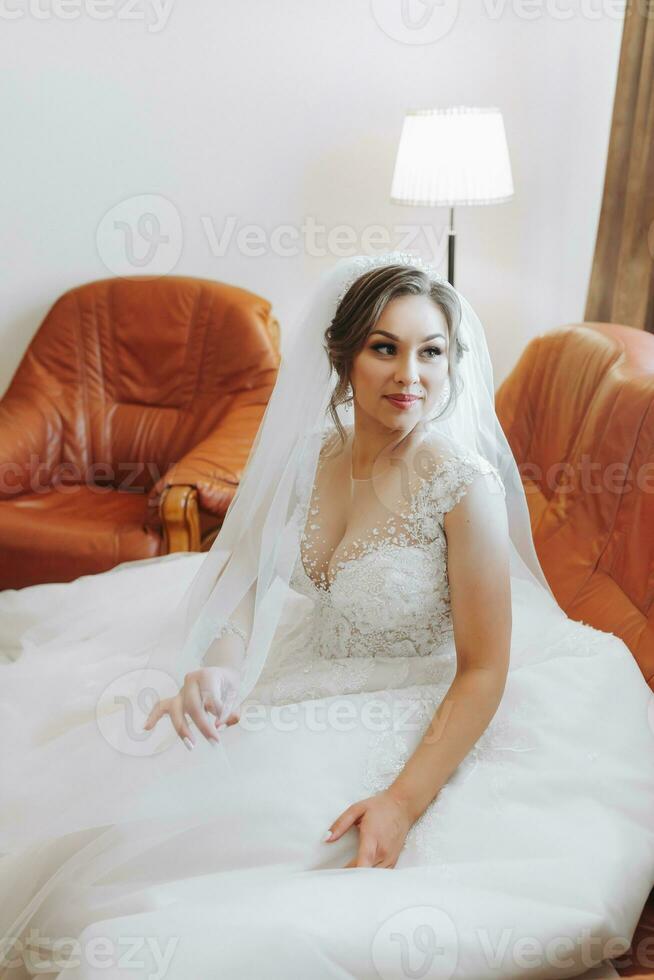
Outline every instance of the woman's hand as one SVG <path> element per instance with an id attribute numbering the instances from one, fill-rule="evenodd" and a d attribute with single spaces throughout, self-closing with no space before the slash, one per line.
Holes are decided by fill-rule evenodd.
<path id="1" fill-rule="evenodd" d="M 240 712 L 236 705 L 241 674 L 232 667 L 207 667 L 188 673 L 185 677 L 183 686 L 175 697 L 162 700 L 154 707 L 144 725 L 146 732 L 154 727 L 163 715 L 168 714 L 175 729 L 190 751 L 195 745 L 185 716 L 190 716 L 199 730 L 211 744 L 219 741 L 216 729 L 237 723 L 240 718 Z"/>
<path id="2" fill-rule="evenodd" d="M 357 857 L 349 862 L 345 867 L 376 867 L 393 868 L 405 843 L 406 836 L 413 822 L 407 804 L 387 790 L 382 792 L 353 804 L 344 811 L 330 827 L 331 835 L 325 841 L 332 842 L 338 839 L 353 825 L 357 825 L 360 833 Z"/>

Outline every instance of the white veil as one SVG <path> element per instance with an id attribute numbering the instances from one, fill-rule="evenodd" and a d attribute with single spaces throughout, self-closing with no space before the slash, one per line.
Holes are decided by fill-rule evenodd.
<path id="1" fill-rule="evenodd" d="M 299 554 L 299 537 L 313 482 L 323 435 L 333 424 L 327 410 L 338 376 L 331 370 L 324 343 L 326 333 L 341 299 L 357 278 L 374 269 L 395 265 L 416 267 L 457 295 L 461 311 L 459 334 L 465 351 L 458 369 L 458 390 L 445 412 L 430 423 L 464 447 L 482 455 L 498 470 L 506 490 L 512 578 L 530 582 L 546 602 L 556 604 L 537 557 L 532 536 L 529 511 L 517 464 L 495 412 L 493 374 L 484 330 L 471 305 L 428 264 L 409 252 L 392 252 L 377 256 L 358 256 L 341 259 L 321 279 L 316 290 L 301 313 L 294 334 L 294 343 L 283 364 L 254 443 L 240 485 L 212 548 L 165 628 L 166 641 L 154 651 L 148 666 L 173 669 L 180 684 L 187 672 L 207 663 L 230 662 L 221 658 L 220 637 L 236 629 L 246 644 L 239 701 L 249 696 L 261 674 L 289 591 L 289 581 Z M 347 421 L 347 411 L 339 410 L 340 421 Z"/>
<path id="2" fill-rule="evenodd" d="M 32 910 L 68 875 L 81 883 L 97 880 L 123 861 L 199 823 L 237 787 L 239 774 L 233 771 L 223 741 L 217 752 L 204 740 L 190 754 L 166 717 L 148 734 L 141 727 L 153 704 L 143 704 L 142 693 L 154 690 L 161 698 L 174 695 L 187 672 L 205 663 L 219 665 L 236 640 L 246 648 L 241 671 L 240 700 L 250 696 L 265 665 L 290 589 L 289 582 L 299 554 L 301 532 L 324 434 L 333 425 L 328 408 L 337 379 L 326 354 L 325 335 L 341 299 L 355 280 L 372 269 L 396 264 L 417 267 L 444 284 L 434 269 L 410 253 L 393 252 L 376 257 L 360 256 L 339 260 L 321 279 L 300 315 L 240 483 L 215 542 L 177 602 L 159 596 L 155 615 L 150 596 L 136 597 L 127 611 L 117 610 L 99 633 L 92 609 L 87 609 L 49 651 L 44 647 L 6 667 L 0 730 L 5 748 L 2 778 L 13 789 L 0 821 L 0 852 L 38 845 L 41 840 L 82 832 L 84 851 L 71 847 L 71 857 L 34 896 L 21 876 L 19 854 L 13 871 L 6 865 L 2 886 L 25 890 L 25 911 L 19 922 L 0 922 L 0 927 L 17 932 Z M 447 284 L 459 300 L 461 312 L 459 336 L 466 348 L 458 366 L 459 389 L 446 411 L 433 422 L 446 435 L 483 456 L 498 470 L 506 490 L 512 586 L 527 589 L 529 602 L 567 619 L 551 593 L 535 552 L 527 503 L 516 462 L 495 413 L 492 369 L 483 327 L 466 299 Z M 60 710 L 76 723 L 42 739 L 37 724 L 25 726 L 21 705 L 46 713 L 52 699 L 61 698 Z M 540 660 L 539 636 L 512 642 L 510 670 Z M 32 785 L 42 787 L 47 806 L 34 808 Z M 140 729 L 125 713 L 140 709 Z M 151 564 L 153 582 L 158 568 L 172 555 Z M 61 676 L 70 665 L 71 692 Z M 339 417 L 347 421 L 347 409 L 339 409 Z M 79 791 L 71 793 L 71 773 Z"/>

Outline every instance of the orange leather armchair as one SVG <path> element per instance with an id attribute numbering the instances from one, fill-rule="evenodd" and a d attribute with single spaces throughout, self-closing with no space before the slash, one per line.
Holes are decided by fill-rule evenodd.
<path id="1" fill-rule="evenodd" d="M 561 607 L 572 618 L 621 637 L 632 652 L 648 684 L 654 688 L 654 335 L 628 326 L 600 323 L 567 325 L 533 339 L 496 393 L 496 411 L 519 466 L 529 506 L 534 540 L 543 570 Z M 632 941 L 632 949 L 614 964 L 622 977 L 654 978 L 652 935 L 654 931 L 654 890 L 650 895 Z"/>
<path id="2" fill-rule="evenodd" d="M 69 581 L 81 575 L 105 571 L 122 562 L 209 547 L 235 492 L 278 373 L 280 331 L 268 301 L 243 289 L 214 281 L 178 276 L 154 278 L 137 276 L 92 282 L 64 293 L 54 304 L 30 344 L 0 405 L 0 588 L 18 588 L 42 582 Z"/>

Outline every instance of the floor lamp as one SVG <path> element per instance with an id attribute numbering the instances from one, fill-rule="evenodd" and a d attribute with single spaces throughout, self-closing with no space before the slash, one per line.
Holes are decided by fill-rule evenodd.
<path id="1" fill-rule="evenodd" d="M 514 192 L 510 161 L 502 115 L 498 108 L 455 106 L 442 109 L 411 110 L 406 114 L 397 153 L 390 198 L 393 203 L 417 206 L 450 206 L 450 218 L 448 237 L 448 281 L 454 286 L 455 237 L 454 224 L 454 206 L 459 205 L 480 205 L 501 203 L 511 199 Z"/>

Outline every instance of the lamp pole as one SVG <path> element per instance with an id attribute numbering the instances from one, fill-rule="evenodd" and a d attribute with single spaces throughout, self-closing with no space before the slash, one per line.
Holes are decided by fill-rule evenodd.
<path id="1" fill-rule="evenodd" d="M 455 244 L 454 215 L 454 207 L 450 206 L 450 214 L 448 234 L 448 281 L 454 288 Z"/>

